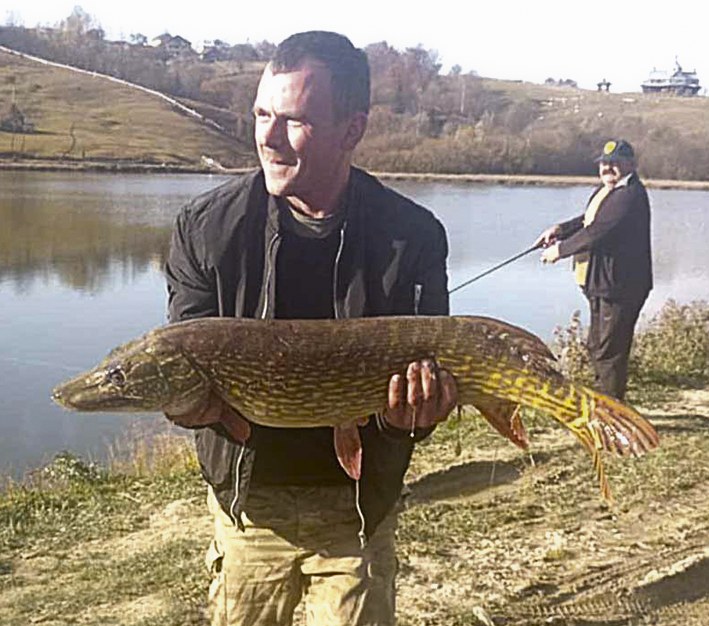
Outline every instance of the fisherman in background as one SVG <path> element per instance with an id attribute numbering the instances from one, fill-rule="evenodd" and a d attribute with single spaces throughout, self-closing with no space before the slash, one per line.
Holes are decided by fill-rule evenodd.
<path id="1" fill-rule="evenodd" d="M 598 159 L 601 184 L 592 193 L 584 214 L 549 228 L 540 235 L 536 242 L 545 246 L 540 259 L 545 263 L 553 263 L 560 259 L 572 256 L 575 278 L 589 302 L 590 320 L 588 347 L 595 373 L 597 388 L 607 394 L 623 400 L 627 385 L 628 362 L 635 326 L 642 307 L 652 287 L 652 270 L 650 224 L 650 207 L 647 192 L 637 174 L 634 150 L 628 142 L 621 140 L 606 142 Z"/>

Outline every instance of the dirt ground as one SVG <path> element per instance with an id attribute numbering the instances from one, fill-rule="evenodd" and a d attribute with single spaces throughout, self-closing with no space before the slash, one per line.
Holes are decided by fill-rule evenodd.
<path id="1" fill-rule="evenodd" d="M 610 477 L 621 484 L 612 507 L 604 506 L 590 489 L 577 499 L 565 488 L 557 489 L 561 481 L 567 483 L 578 470 L 575 459 L 568 461 L 555 436 L 537 447 L 538 464 L 522 473 L 498 451 L 494 462 L 472 461 L 450 469 L 427 474 L 411 484 L 410 511 L 430 501 L 470 511 L 479 521 L 467 524 L 469 533 L 453 531 L 453 537 L 441 540 L 434 552 L 416 545 L 416 539 L 401 546 L 404 568 L 399 580 L 399 611 L 401 624 L 475 624 L 516 626 L 539 624 L 613 626 L 622 624 L 709 625 L 709 487 L 706 483 L 708 463 L 706 437 L 709 426 L 709 390 L 685 392 L 672 406 L 653 410 L 640 408 L 660 432 L 663 457 L 650 462 L 651 455 L 632 462 L 639 468 L 652 462 L 645 479 L 619 463 L 631 476 Z M 494 466 L 494 478 L 485 482 L 471 478 L 490 476 Z M 548 494 L 551 508 L 540 494 Z"/>
<path id="2" fill-rule="evenodd" d="M 661 448 L 642 458 L 609 464 L 608 473 L 615 500 L 611 507 L 601 501 L 590 462 L 570 435 L 545 428 L 530 429 L 534 461 L 486 429 L 463 437 L 463 449 L 457 455 L 455 437 L 438 437 L 414 454 L 398 536 L 400 563 L 397 616 L 399 626 L 530 626 L 709 625 L 709 440 L 709 390 L 686 392 L 670 406 L 640 410 L 651 419 L 661 436 Z M 139 529 L 84 543 L 60 557 L 47 550 L 23 552 L 11 565 L 14 582 L 0 592 L 0 624 L 24 624 L 22 615 L 32 614 L 31 622 L 55 626 L 66 624 L 165 626 L 205 624 L 206 576 L 201 566 L 202 552 L 210 537 L 210 524 L 202 496 L 176 499 L 161 510 L 145 510 L 146 522 Z M 154 586 L 154 559 L 186 559 L 176 581 L 174 572 Z M 124 580 L 113 582 L 115 567 L 131 562 Z"/>

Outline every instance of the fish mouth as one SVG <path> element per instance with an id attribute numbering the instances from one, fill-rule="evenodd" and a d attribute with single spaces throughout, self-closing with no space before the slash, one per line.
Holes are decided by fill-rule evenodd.
<path id="1" fill-rule="evenodd" d="M 51 400 L 64 408 L 71 409 L 72 407 L 66 395 L 61 387 L 57 387 L 52 390 L 51 396 Z"/>
<path id="2" fill-rule="evenodd" d="M 94 386 L 87 387 L 84 381 L 70 381 L 56 387 L 52 390 L 51 397 L 52 401 L 66 409 L 77 411 L 100 411 L 109 408 L 105 398 L 100 398 Z"/>
<path id="3" fill-rule="evenodd" d="M 120 412 L 133 411 L 144 408 L 137 403 L 132 401 L 124 396 L 117 396 L 100 389 L 98 383 L 86 380 L 83 376 L 79 378 L 68 381 L 54 388 L 51 394 L 52 401 L 68 410 L 83 412 Z"/>

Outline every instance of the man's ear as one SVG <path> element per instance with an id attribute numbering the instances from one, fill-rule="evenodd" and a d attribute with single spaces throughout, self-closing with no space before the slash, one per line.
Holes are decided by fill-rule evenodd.
<path id="1" fill-rule="evenodd" d="M 367 127 L 368 117 L 366 113 L 362 112 L 356 112 L 348 119 L 346 132 L 343 138 L 343 148 L 349 151 L 354 150 L 363 137 Z"/>

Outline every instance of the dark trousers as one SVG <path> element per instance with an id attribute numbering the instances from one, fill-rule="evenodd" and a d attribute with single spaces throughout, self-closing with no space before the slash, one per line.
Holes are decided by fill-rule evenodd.
<path id="1" fill-rule="evenodd" d="M 647 295 L 634 299 L 614 300 L 587 295 L 590 308 L 590 325 L 588 339 L 588 347 L 595 374 L 596 388 L 606 394 L 622 400 L 626 392 L 629 354 L 631 349 L 635 325 Z"/>

